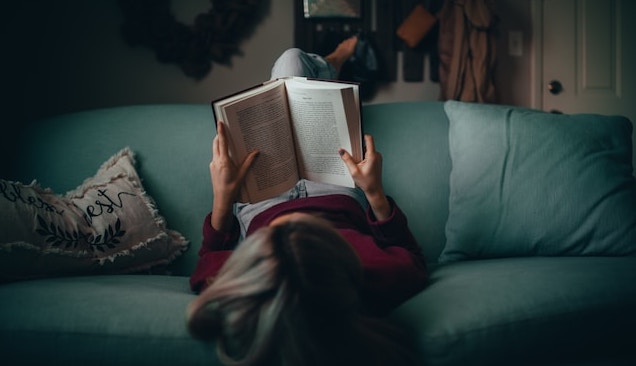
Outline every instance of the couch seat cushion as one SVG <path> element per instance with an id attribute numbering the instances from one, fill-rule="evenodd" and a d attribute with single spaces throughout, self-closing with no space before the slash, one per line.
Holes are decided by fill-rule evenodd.
<path id="1" fill-rule="evenodd" d="M 0 286 L 0 341 L 3 351 L 3 364 L 10 365 L 146 365 L 219 365 L 214 347 L 191 338 L 185 326 L 185 308 L 195 297 L 189 290 L 187 277 L 143 275 L 116 275 L 112 276 L 67 277 L 17 282 Z"/>
<path id="2" fill-rule="evenodd" d="M 460 262 L 440 267 L 432 272 L 428 288 L 394 312 L 393 317 L 413 333 L 428 365 L 518 365 L 527 361 L 533 364 L 556 364 L 560 361 L 594 360 L 598 358 L 607 363 L 607 354 L 619 359 L 636 346 L 636 285 L 636 258 L 632 257 L 528 257 L 530 258 L 498 259 Z"/>

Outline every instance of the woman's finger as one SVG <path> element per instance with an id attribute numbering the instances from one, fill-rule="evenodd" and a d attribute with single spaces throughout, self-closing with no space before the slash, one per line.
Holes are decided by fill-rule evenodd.
<path id="1" fill-rule="evenodd" d="M 242 164 L 239 170 L 239 181 L 242 181 L 245 177 L 247 173 L 247 172 L 252 165 L 258 154 L 258 151 L 254 151 L 250 152 Z"/>
<path id="2" fill-rule="evenodd" d="M 347 168 L 352 175 L 357 169 L 357 164 L 352 157 L 349 152 L 348 152 L 344 149 L 340 149 L 339 152 L 340 155 Z"/>
<path id="3" fill-rule="evenodd" d="M 219 148 L 219 154 L 227 154 L 227 149 L 225 125 L 222 121 L 218 121 L 217 126 L 218 150 Z"/>
<path id="4" fill-rule="evenodd" d="M 213 158 L 219 155 L 218 136 L 217 134 L 213 139 L 213 143 L 212 150 Z"/>
<path id="5" fill-rule="evenodd" d="M 375 147 L 374 140 L 372 136 L 373 135 L 365 134 L 364 136 L 365 140 L 366 150 L 368 152 L 375 152 Z"/>

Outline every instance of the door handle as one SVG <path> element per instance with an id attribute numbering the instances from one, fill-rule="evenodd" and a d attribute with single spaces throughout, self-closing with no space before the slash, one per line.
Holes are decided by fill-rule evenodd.
<path id="1" fill-rule="evenodd" d="M 557 80 L 553 80 L 549 82 L 547 87 L 549 92 L 554 95 L 556 95 L 560 93 L 563 89 L 562 84 Z"/>

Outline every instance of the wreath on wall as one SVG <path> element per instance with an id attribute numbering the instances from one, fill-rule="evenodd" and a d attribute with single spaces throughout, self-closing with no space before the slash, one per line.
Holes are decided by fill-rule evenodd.
<path id="1" fill-rule="evenodd" d="M 172 13 L 170 0 L 118 0 L 124 18 L 122 29 L 124 39 L 130 46 L 146 46 L 153 50 L 159 62 L 177 64 L 187 76 L 200 80 L 211 71 L 213 62 L 229 66 L 233 56 L 242 54 L 238 44 L 252 34 L 257 25 L 263 20 L 269 9 L 269 0 L 210 0 L 212 6 L 207 12 L 197 15 L 193 25 L 187 25 L 178 21 Z"/>

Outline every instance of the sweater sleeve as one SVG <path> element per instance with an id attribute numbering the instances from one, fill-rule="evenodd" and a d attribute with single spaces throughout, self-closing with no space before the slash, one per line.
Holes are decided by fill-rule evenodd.
<path id="1" fill-rule="evenodd" d="M 371 211 L 367 211 L 367 219 L 371 232 L 371 237 L 349 238 L 356 248 L 362 263 L 365 277 L 363 298 L 369 312 L 379 315 L 384 315 L 400 304 L 416 294 L 425 287 L 428 277 L 426 262 L 420 247 L 409 229 L 406 217 L 393 200 L 390 199 L 392 210 L 390 217 L 381 221 L 376 220 Z"/>
<path id="2" fill-rule="evenodd" d="M 195 269 L 190 277 L 190 286 L 192 290 L 197 293 L 202 291 L 218 273 L 222 266 L 232 253 L 238 242 L 240 231 L 237 219 L 233 219 L 232 229 L 228 232 L 221 232 L 214 229 L 211 225 L 211 218 L 212 212 L 205 217 L 203 225 L 203 241 L 198 253 L 199 257 Z"/>
<path id="3" fill-rule="evenodd" d="M 392 198 L 388 198 L 392 209 L 390 216 L 386 220 L 379 221 L 376 219 L 371 209 L 367 208 L 367 220 L 370 226 L 372 233 L 377 245 L 382 248 L 397 246 L 401 247 L 409 251 L 419 260 L 425 262 L 421 249 L 409 228 L 408 221 L 406 216 L 397 205 Z"/>

